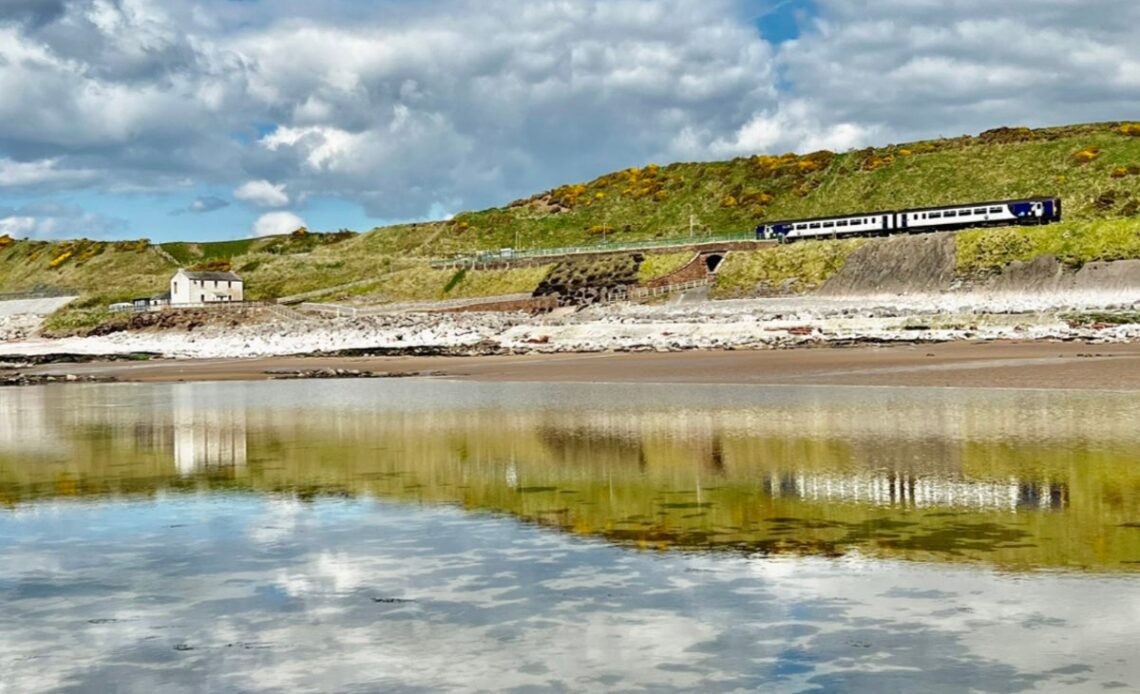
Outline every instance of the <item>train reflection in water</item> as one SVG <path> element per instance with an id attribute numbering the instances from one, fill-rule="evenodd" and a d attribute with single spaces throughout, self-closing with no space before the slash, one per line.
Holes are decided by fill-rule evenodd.
<path id="1" fill-rule="evenodd" d="M 824 474 L 805 472 L 792 472 L 763 478 L 763 488 L 772 498 L 792 498 L 811 502 L 864 504 L 876 506 L 926 509 L 942 507 L 987 511 L 1003 511 L 1058 510 L 1069 506 L 1068 486 L 1060 483 L 1011 479 L 998 482 L 926 478 L 907 473 L 885 472 L 870 474 Z"/>

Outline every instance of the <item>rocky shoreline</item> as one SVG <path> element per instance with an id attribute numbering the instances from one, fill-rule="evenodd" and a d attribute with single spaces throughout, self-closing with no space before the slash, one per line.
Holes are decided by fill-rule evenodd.
<path id="1" fill-rule="evenodd" d="M 1140 341 L 1140 296 L 1123 293 L 1075 294 L 1053 295 L 942 295 L 847 297 L 807 297 L 716 301 L 675 298 L 667 304 L 615 304 L 534 317 L 523 313 L 412 313 L 301 322 L 268 321 L 235 325 L 195 325 L 193 329 L 150 329 L 62 339 L 27 338 L 0 343 L 0 361 L 14 365 L 101 359 L 142 360 L 152 358 L 241 358 L 292 355 L 331 356 L 475 356 L 521 354 L 711 350 L 753 350 L 886 344 L 930 344 L 959 341 L 1038 340 L 1116 343 Z"/>

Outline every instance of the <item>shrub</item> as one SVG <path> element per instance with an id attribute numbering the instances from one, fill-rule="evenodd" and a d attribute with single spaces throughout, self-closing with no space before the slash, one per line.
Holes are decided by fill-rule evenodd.
<path id="1" fill-rule="evenodd" d="M 1121 125 L 1118 132 L 1124 136 L 1140 137 L 1140 123 L 1127 123 Z"/>
<path id="2" fill-rule="evenodd" d="M 749 205 L 760 206 L 767 205 L 775 200 L 775 196 L 769 192 L 763 191 L 745 191 L 739 197 L 738 202 L 743 205 Z"/>
<path id="3" fill-rule="evenodd" d="M 72 257 L 74 251 L 66 250 L 49 262 L 49 268 L 55 269 L 59 267 Z"/>
<path id="4" fill-rule="evenodd" d="M 1072 156 L 1074 161 L 1079 165 L 1083 165 L 1091 162 L 1097 159 L 1100 155 L 1100 149 L 1096 147 L 1087 147 L 1076 152 Z"/>
<path id="5" fill-rule="evenodd" d="M 1111 178 L 1118 179 L 1124 178 L 1128 176 L 1129 172 L 1128 168 L 1121 166 L 1117 166 L 1111 171 L 1110 176 Z"/>
<path id="6" fill-rule="evenodd" d="M 804 156 L 796 164 L 798 171 L 802 173 L 809 173 L 822 170 L 828 168 L 832 163 L 836 157 L 835 153 L 827 150 L 821 150 Z"/>
<path id="7" fill-rule="evenodd" d="M 205 272 L 229 272 L 232 268 L 232 261 L 228 259 L 214 259 L 202 262 L 194 265 L 190 268 L 192 271 Z"/>
<path id="8" fill-rule="evenodd" d="M 14 243 L 14 239 L 8 234 L 3 234 L 5 235 L 0 236 L 0 249 L 6 248 Z"/>
<path id="9" fill-rule="evenodd" d="M 733 208 L 737 207 L 738 203 L 737 198 L 730 194 L 727 194 L 721 199 L 720 204 L 722 207 L 729 208 Z"/>
<path id="10" fill-rule="evenodd" d="M 1024 127 L 1008 128 L 1010 127 L 1002 127 L 983 132 L 977 138 L 982 142 L 988 144 L 999 144 L 1025 142 L 1035 139 L 1035 134 L 1031 129 Z"/>
<path id="11" fill-rule="evenodd" d="M 872 150 L 866 150 L 860 157 L 858 161 L 858 167 L 861 171 L 868 172 L 873 172 L 890 165 L 894 163 L 895 159 L 893 155 L 889 154 L 880 154 Z"/>

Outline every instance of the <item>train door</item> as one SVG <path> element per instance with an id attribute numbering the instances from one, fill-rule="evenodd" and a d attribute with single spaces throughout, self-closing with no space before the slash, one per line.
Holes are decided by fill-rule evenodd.
<path id="1" fill-rule="evenodd" d="M 896 227 L 905 230 L 909 228 L 909 213 L 901 213 L 895 215 L 896 219 Z"/>
<path id="2" fill-rule="evenodd" d="M 886 215 L 882 215 L 882 228 L 884 231 L 888 231 L 892 228 L 889 223 L 889 217 Z"/>

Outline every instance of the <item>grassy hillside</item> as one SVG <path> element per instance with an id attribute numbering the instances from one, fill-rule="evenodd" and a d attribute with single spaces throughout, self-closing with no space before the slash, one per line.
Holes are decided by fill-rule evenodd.
<path id="1" fill-rule="evenodd" d="M 1086 220 L 1134 217 L 1140 210 L 1140 128 L 1114 123 L 1034 130 L 1001 128 L 978 136 L 929 141 L 842 153 L 820 152 L 803 155 L 759 155 L 726 162 L 677 164 L 626 169 L 582 184 L 564 186 L 502 208 L 457 215 L 429 246 L 436 253 L 515 246 L 516 233 L 525 247 L 573 245 L 605 238 L 619 241 L 684 235 L 689 232 L 690 214 L 700 232 L 747 231 L 763 220 L 1039 195 L 1059 195 L 1064 199 L 1067 219 Z"/>
<path id="2" fill-rule="evenodd" d="M 688 235 L 691 222 L 698 234 L 747 231 L 763 220 L 1047 194 L 1063 197 L 1067 223 L 1046 228 L 970 231 L 958 236 L 960 270 L 984 273 L 1012 261 L 1052 252 L 1073 266 L 1092 260 L 1140 257 L 1140 125 L 1108 123 L 1033 130 L 1003 127 L 977 136 L 935 140 L 841 153 L 760 155 L 723 162 L 652 165 L 611 173 L 589 182 L 562 186 L 500 208 L 460 214 L 450 221 L 375 229 L 367 233 L 301 234 L 213 243 L 77 242 L 51 243 L 0 238 L 0 294 L 43 288 L 68 288 L 84 295 L 87 316 L 61 316 L 60 325 L 92 320 L 99 307 L 111 301 L 161 291 L 176 266 L 232 267 L 246 278 L 250 298 L 269 298 L 363 282 L 346 293 L 398 299 L 525 291 L 539 271 L 455 277 L 455 271 L 430 271 L 427 258 L 499 247 L 550 247 Z M 837 269 L 855 244 L 821 245 L 812 250 L 792 246 L 734 259 L 723 269 L 721 295 L 745 294 L 759 283 L 812 286 Z M 680 257 L 656 261 L 645 273 L 674 267 Z"/>

